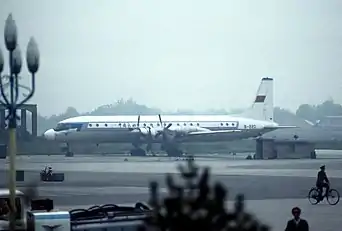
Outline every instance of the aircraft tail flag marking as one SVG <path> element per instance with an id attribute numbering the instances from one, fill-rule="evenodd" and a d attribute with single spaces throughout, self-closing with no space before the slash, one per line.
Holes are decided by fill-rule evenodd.
<path id="1" fill-rule="evenodd" d="M 266 98 L 266 95 L 257 95 L 255 100 L 254 103 L 264 103 Z"/>

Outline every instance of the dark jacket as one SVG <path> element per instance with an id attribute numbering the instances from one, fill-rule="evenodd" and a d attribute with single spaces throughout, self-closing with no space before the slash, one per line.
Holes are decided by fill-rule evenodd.
<path id="1" fill-rule="evenodd" d="M 319 171 L 317 177 L 317 179 L 316 184 L 320 184 L 325 183 L 323 182 L 329 183 L 329 181 L 325 172 L 323 171 Z"/>
<path id="2" fill-rule="evenodd" d="M 298 224 L 298 226 L 295 222 L 294 219 L 292 219 L 288 221 L 287 224 L 285 231 L 309 231 L 309 226 L 306 220 L 302 219 L 301 218 Z"/>

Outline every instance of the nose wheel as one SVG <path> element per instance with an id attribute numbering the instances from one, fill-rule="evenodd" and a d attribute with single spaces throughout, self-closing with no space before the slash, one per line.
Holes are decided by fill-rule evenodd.
<path id="1" fill-rule="evenodd" d="M 67 142 L 66 146 L 65 146 L 61 148 L 62 150 L 62 152 L 64 152 L 66 157 L 73 157 L 74 155 L 75 154 L 71 151 L 70 146 Z"/>

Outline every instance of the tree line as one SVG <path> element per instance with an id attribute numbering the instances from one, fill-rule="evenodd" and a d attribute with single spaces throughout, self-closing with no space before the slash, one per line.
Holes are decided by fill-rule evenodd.
<path id="1" fill-rule="evenodd" d="M 314 105 L 304 104 L 300 105 L 296 112 L 296 115 L 301 118 L 308 120 L 312 122 L 315 122 L 322 119 L 323 117 L 328 116 L 342 116 L 342 107 L 341 105 L 336 103 L 331 99 L 330 99 L 318 105 Z"/>
<path id="2" fill-rule="evenodd" d="M 222 109 L 217 111 L 213 109 L 204 111 L 180 110 L 173 112 L 162 111 L 161 109 L 149 107 L 138 103 L 132 99 L 125 100 L 121 99 L 114 103 L 101 106 L 90 112 L 84 113 L 80 113 L 73 107 L 68 107 L 65 112 L 58 115 L 53 115 L 49 117 L 38 116 L 38 136 L 48 129 L 55 127 L 59 121 L 72 117 L 83 115 L 155 115 L 160 113 L 163 114 L 187 114 L 189 115 L 197 113 L 204 114 L 231 114 L 240 112 L 244 110 L 227 111 Z M 328 100 L 318 105 L 301 104 L 294 114 L 288 110 L 277 107 L 275 109 L 275 121 L 281 124 L 289 124 L 299 126 L 305 126 L 309 125 L 303 120 L 308 120 L 314 122 L 321 119 L 326 116 L 335 116 L 342 115 L 342 106 L 336 103 L 332 100 Z M 27 122 L 29 129 L 31 122 L 29 118 Z"/>

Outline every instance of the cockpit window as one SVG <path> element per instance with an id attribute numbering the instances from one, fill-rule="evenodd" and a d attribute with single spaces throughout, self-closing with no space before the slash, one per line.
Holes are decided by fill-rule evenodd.
<path id="1" fill-rule="evenodd" d="M 80 130 L 82 126 L 82 124 L 80 123 L 59 123 L 54 130 L 57 131 L 61 131 L 71 129 L 75 129 Z"/>

